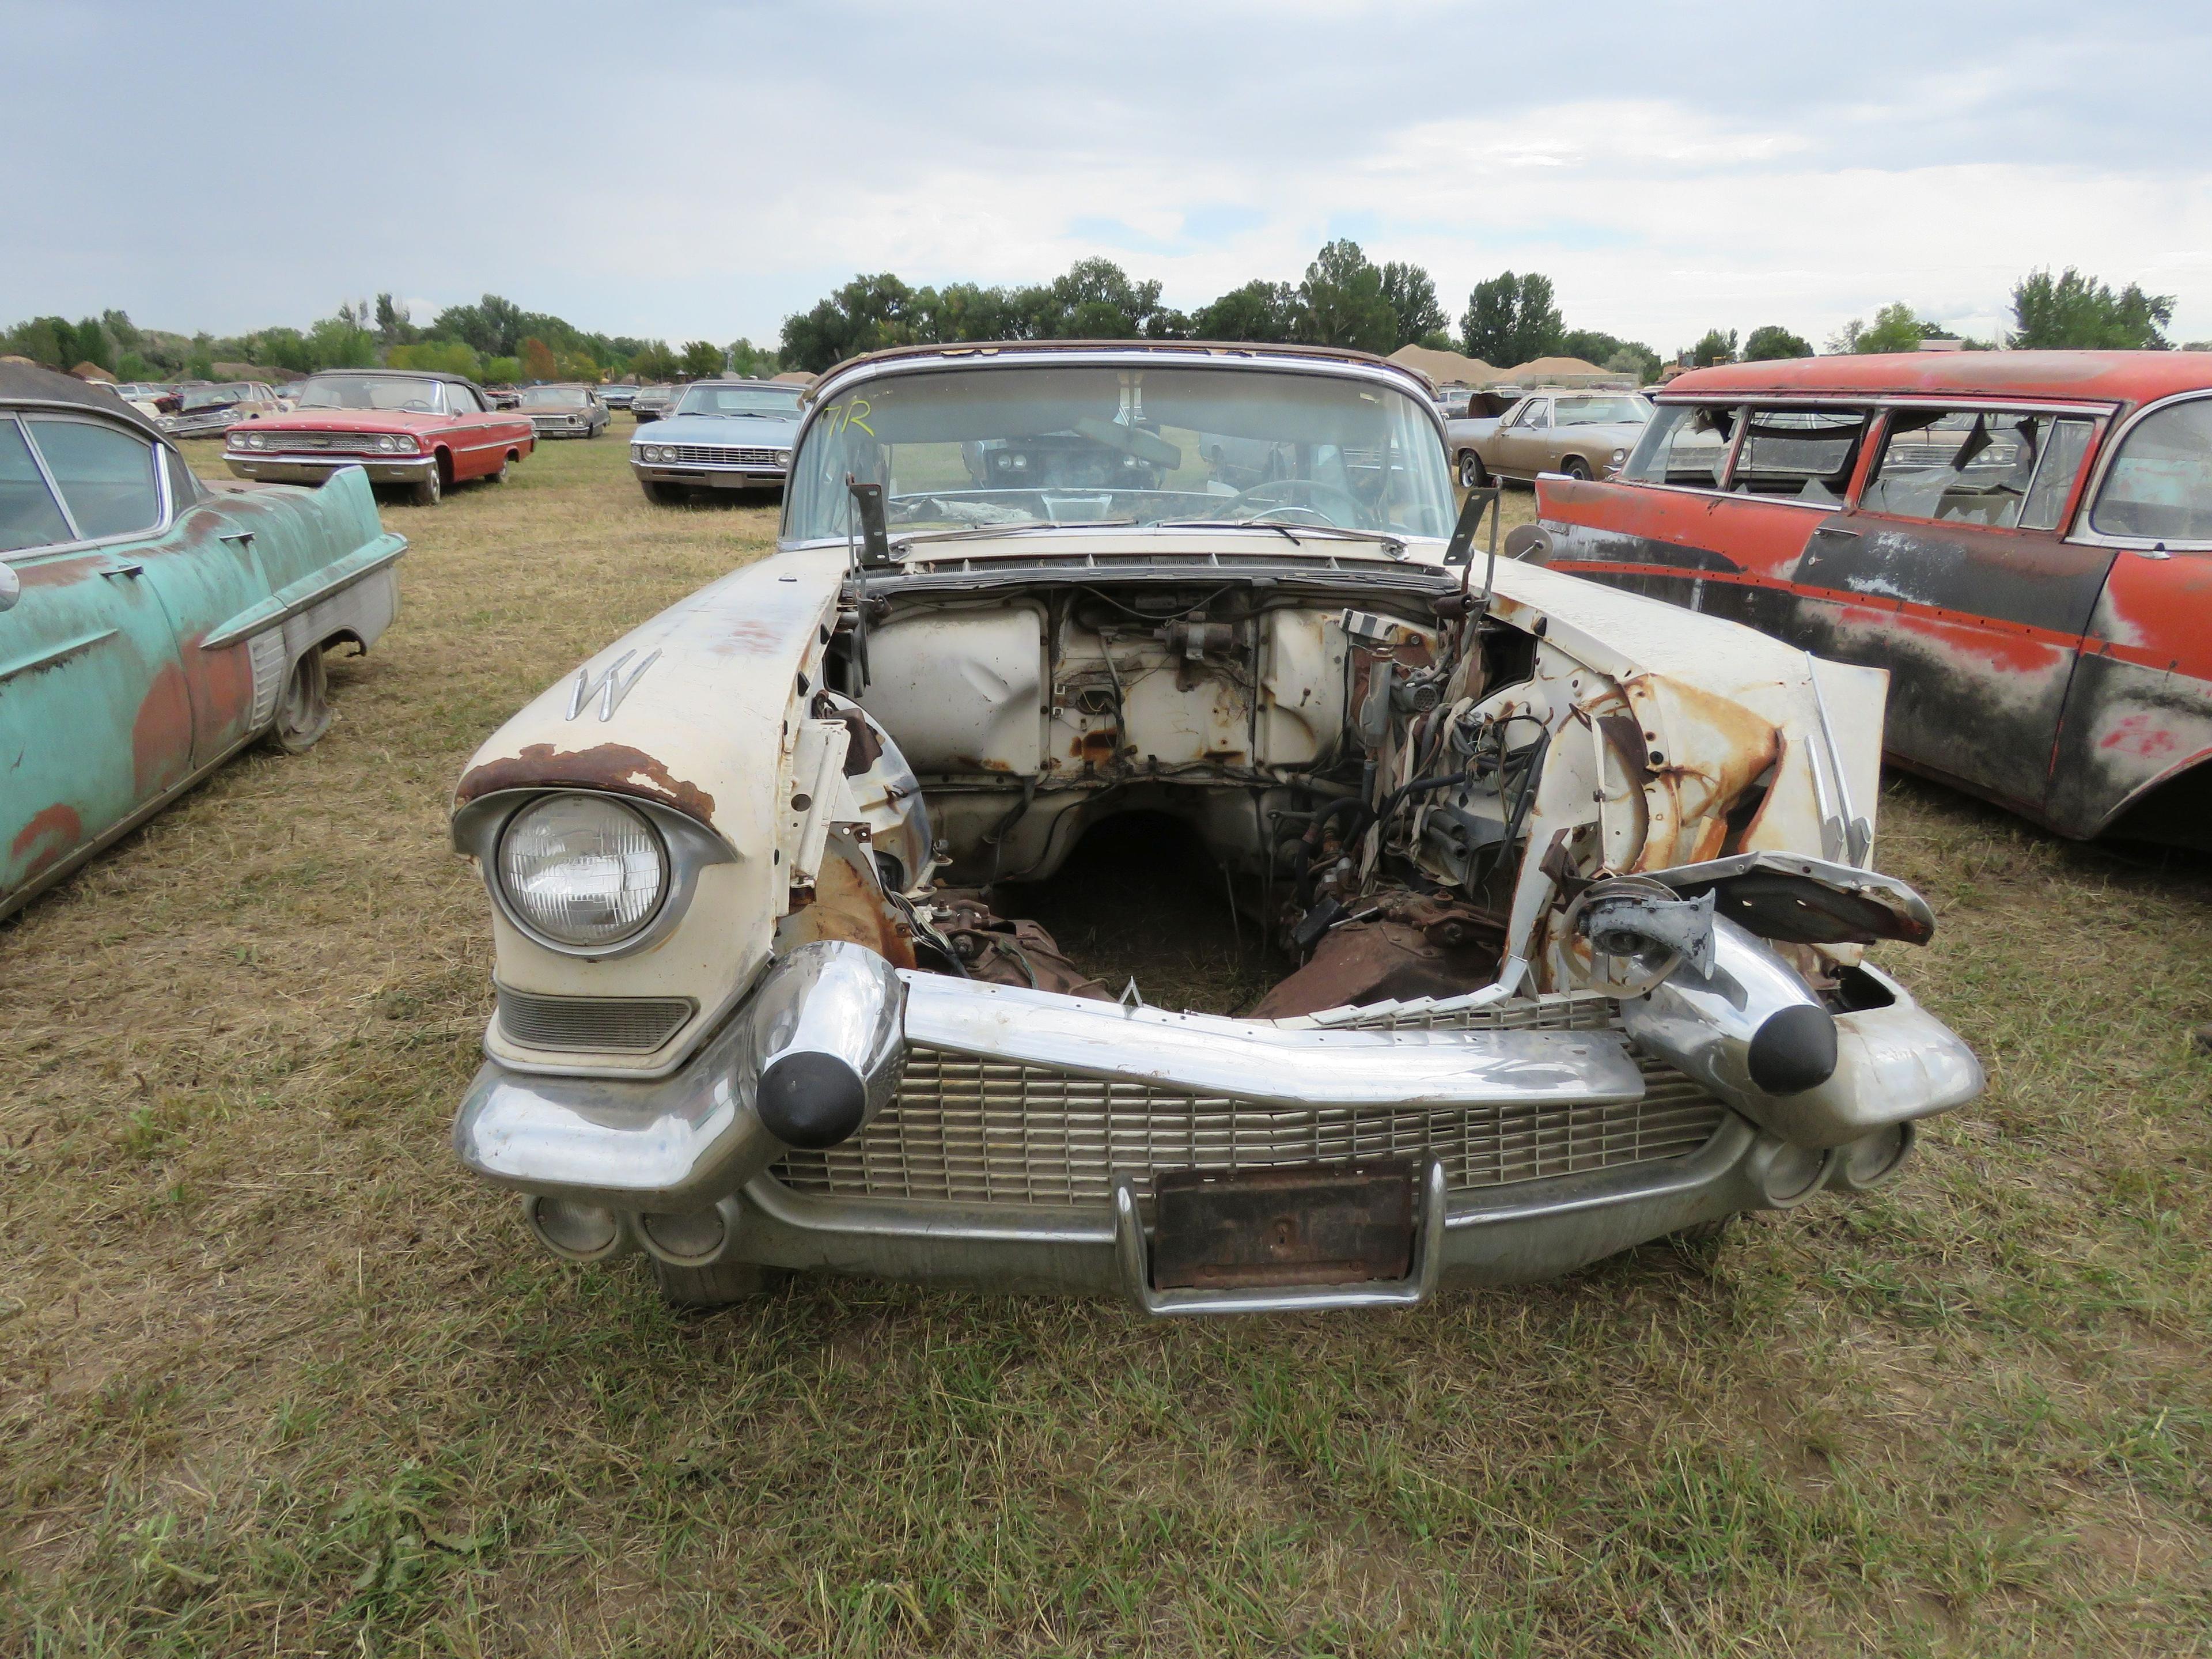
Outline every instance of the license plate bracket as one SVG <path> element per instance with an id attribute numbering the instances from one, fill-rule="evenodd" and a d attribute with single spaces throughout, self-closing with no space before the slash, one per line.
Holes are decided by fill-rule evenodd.
<path id="1" fill-rule="evenodd" d="M 1241 1171 L 1171 1171 L 1157 1176 L 1150 1279 L 1154 1290 L 1343 1285 L 1406 1279 L 1411 1273 L 1415 1231 L 1417 1167 L 1412 1160 L 1394 1158 Z"/>

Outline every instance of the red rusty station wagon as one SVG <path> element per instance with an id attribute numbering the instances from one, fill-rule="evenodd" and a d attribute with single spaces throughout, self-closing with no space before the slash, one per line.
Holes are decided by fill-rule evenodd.
<path id="1" fill-rule="evenodd" d="M 1732 365 L 1682 375 L 1658 395 L 1659 412 L 1613 481 L 1541 477 L 1531 558 L 1747 624 L 1828 658 L 1890 671 L 1887 757 L 2080 839 L 2111 834 L 2212 850 L 2212 353 L 2019 352 L 1844 356 Z"/>

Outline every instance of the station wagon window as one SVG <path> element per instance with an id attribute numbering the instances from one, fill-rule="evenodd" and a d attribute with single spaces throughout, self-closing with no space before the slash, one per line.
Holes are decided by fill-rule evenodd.
<path id="1" fill-rule="evenodd" d="M 2129 432 L 2113 461 L 2092 514 L 2092 527 L 2100 533 L 2122 537 L 2189 541 L 2212 541 L 2212 398 L 2198 398 L 2160 410 L 2142 420 Z"/>
<path id="2" fill-rule="evenodd" d="M 2072 468 L 2077 471 L 2087 433 L 2054 432 L 2054 425 L 2086 425 L 2082 422 L 2060 422 L 2046 413 L 1985 410 L 1893 410 L 1874 472 L 1863 492 L 1861 505 L 1866 511 L 1935 521 L 1966 523 L 1993 528 L 2017 528 L 2047 451 L 2073 450 Z M 2056 513 L 2046 492 L 2038 501 L 2039 513 Z M 2052 455 L 2060 470 L 2068 465 L 2063 456 Z"/>
<path id="3" fill-rule="evenodd" d="M 27 422 L 33 441 L 60 491 L 82 539 L 97 539 L 150 529 L 159 520 L 161 509 L 151 445 L 113 428 L 82 421 L 34 418 Z"/>
<path id="4" fill-rule="evenodd" d="M 2021 529 L 2047 531 L 2058 529 L 2075 481 L 2089 449 L 2095 423 L 2085 416 L 2056 418 L 2045 441 L 2045 447 L 2019 521 Z"/>
<path id="5" fill-rule="evenodd" d="M 1703 489 L 1717 488 L 1725 467 L 1738 412 L 1731 407 L 1671 404 L 1662 406 L 1645 428 L 1637 447 L 1619 476 L 1626 481 Z"/>
<path id="6" fill-rule="evenodd" d="M 0 553 L 68 542 L 72 539 L 70 529 L 39 469 L 21 429 L 11 421 L 0 418 Z"/>
<path id="7" fill-rule="evenodd" d="M 1839 408 L 1820 409 L 1793 408 L 1751 410 L 1729 487 L 1732 492 L 1826 506 L 1841 506 L 1869 418 L 1866 411 Z"/>

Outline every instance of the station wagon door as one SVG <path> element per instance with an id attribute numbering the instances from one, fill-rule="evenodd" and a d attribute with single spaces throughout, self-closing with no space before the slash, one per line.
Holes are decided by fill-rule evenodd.
<path id="1" fill-rule="evenodd" d="M 30 428 L 61 423 L 0 413 L 0 555 L 15 578 L 16 601 L 0 615 L 0 911 L 30 884 L 187 779 L 192 772 L 191 704 L 170 624 L 132 538 L 161 517 L 161 488 L 150 445 L 105 422 L 70 422 L 87 433 L 64 433 L 51 445 L 64 486 L 33 443 Z"/>
<path id="2" fill-rule="evenodd" d="M 2113 559 L 2112 550 L 2067 543 L 2060 533 L 2098 423 L 2090 414 L 1953 406 L 1891 410 L 1855 506 L 1823 523 L 1807 547 L 1796 572 L 1801 623 L 1814 649 L 1840 660 L 1887 668 L 1892 675 L 1886 748 L 1903 763 L 2039 817 L 2048 793 L 2053 744 L 2083 637 Z"/>

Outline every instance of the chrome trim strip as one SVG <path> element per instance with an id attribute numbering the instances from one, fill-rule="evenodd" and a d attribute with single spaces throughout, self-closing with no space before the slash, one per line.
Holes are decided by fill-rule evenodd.
<path id="1" fill-rule="evenodd" d="M 1644 1081 L 1618 1032 L 1495 1030 L 1397 1030 L 1286 1028 L 1269 1023 L 1122 1005 L 902 969 L 908 988 L 906 1036 L 917 1046 L 1052 1068 L 1066 1073 L 1292 1109 L 1322 1106 L 1447 1110 L 1474 1106 L 1627 1103 L 1644 1098 Z"/>
<path id="2" fill-rule="evenodd" d="M 0 684 L 23 674 L 54 665 L 91 649 L 104 641 L 116 636 L 118 629 L 106 629 L 86 634 L 33 655 L 0 666 Z"/>
<path id="3" fill-rule="evenodd" d="M 406 539 L 392 532 L 386 532 L 346 558 L 353 562 L 339 574 L 301 590 L 300 584 L 281 591 L 229 620 L 201 641 L 202 650 L 218 650 L 310 609 L 325 599 L 391 566 L 407 552 Z"/>

